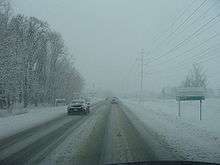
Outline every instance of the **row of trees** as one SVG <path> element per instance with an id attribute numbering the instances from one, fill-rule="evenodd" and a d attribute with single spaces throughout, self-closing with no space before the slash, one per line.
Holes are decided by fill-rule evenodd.
<path id="1" fill-rule="evenodd" d="M 65 47 L 64 42 L 60 34 L 50 29 L 48 24 L 34 17 L 28 17 L 21 15 L 12 15 L 10 3 L 6 0 L 0 0 L 0 82 L 1 98 L 5 97 L 9 105 L 14 102 L 18 102 L 23 103 L 24 107 L 26 107 L 30 104 L 47 103 L 54 103 L 55 98 L 71 98 L 74 92 L 80 92 L 83 86 L 83 80 L 81 76 L 74 67 L 73 63 Z"/>

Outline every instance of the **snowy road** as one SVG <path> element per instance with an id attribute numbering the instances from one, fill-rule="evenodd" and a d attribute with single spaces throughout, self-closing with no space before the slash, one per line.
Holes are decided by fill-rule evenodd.
<path id="1" fill-rule="evenodd" d="M 85 116 L 71 116 L 63 115 L 43 124 L 24 131 L 18 133 L 7 138 L 0 140 L 0 164 L 24 164 L 29 161 L 39 161 L 45 157 L 50 151 L 64 139 L 75 129 L 85 121 L 91 115 Z M 100 104 L 96 104 L 93 108 L 94 112 L 100 106 Z"/>
<path id="2" fill-rule="evenodd" d="M 143 127 L 141 122 L 130 113 L 128 109 L 121 103 L 115 104 L 105 101 L 95 105 L 92 109 L 90 114 L 86 116 L 62 116 L 51 121 L 43 125 L 22 132 L 0 141 L 0 164 L 43 164 L 41 165 L 56 164 L 60 165 L 69 164 L 105 164 L 123 162 L 143 161 L 152 160 L 162 160 L 166 159 L 171 160 L 176 160 L 183 159 L 176 154 L 169 152 L 164 143 L 162 143 L 158 137 L 149 130 L 147 130 Z"/>

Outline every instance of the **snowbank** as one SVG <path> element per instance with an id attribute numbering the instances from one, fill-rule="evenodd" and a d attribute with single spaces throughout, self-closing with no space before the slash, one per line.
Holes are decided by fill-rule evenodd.
<path id="1" fill-rule="evenodd" d="M 29 109 L 28 112 L 23 114 L 12 116 L 1 118 L 0 119 L 0 139 L 7 137 L 14 134 L 33 127 L 41 124 L 54 119 L 66 113 L 66 108 L 65 106 L 62 106 L 58 107 L 50 107 L 42 108 L 44 107 L 38 108 Z"/>
<path id="2" fill-rule="evenodd" d="M 182 156 L 188 160 L 201 161 L 215 162 L 220 163 L 220 99 L 208 99 L 204 101 L 202 113 L 203 113 L 203 118 L 201 122 L 199 119 L 199 101 L 187 102 L 181 102 L 181 117 L 178 117 L 178 103 L 174 100 L 161 100 L 150 100 L 143 103 L 142 105 L 137 102 L 129 100 L 124 101 L 125 103 L 136 116 L 142 120 L 144 124 L 153 129 L 162 139 L 168 143 L 170 149 L 181 153 Z"/>

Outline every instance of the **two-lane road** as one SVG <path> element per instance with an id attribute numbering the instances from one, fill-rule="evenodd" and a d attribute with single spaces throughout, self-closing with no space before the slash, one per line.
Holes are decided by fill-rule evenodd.
<path id="1" fill-rule="evenodd" d="M 16 134 L 10 137 L 0 140 L 0 164 L 6 165 L 11 164 L 24 164 L 28 162 L 33 159 L 38 162 L 48 155 L 48 153 L 60 143 L 72 132 L 80 125 L 92 115 L 98 109 L 104 104 L 102 102 L 92 106 L 90 115 L 84 116 L 69 116 L 66 114 L 59 117 L 53 120 L 43 124 Z"/>
<path id="2" fill-rule="evenodd" d="M 23 132 L 8 138 L 0 141 L 0 163 L 5 165 L 10 164 L 62 164 L 105 164 L 141 161 L 158 160 L 168 158 L 166 159 L 176 160 L 180 157 L 172 153 L 171 153 L 155 134 L 151 130 L 145 129 L 142 124 L 132 113 L 131 111 L 120 102 L 117 104 L 112 104 L 108 101 L 102 101 L 95 105 L 94 105 L 90 114 L 85 116 L 62 116 L 54 120 L 32 129 Z"/>

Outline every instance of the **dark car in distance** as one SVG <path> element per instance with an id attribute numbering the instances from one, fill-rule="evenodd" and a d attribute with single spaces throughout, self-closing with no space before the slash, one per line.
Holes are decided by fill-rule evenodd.
<path id="1" fill-rule="evenodd" d="M 113 97 L 111 101 L 112 104 L 117 104 L 119 100 L 117 97 Z"/>
<path id="2" fill-rule="evenodd" d="M 67 114 L 70 115 L 80 115 L 87 114 L 89 113 L 89 109 L 88 105 L 84 99 L 76 99 L 74 100 L 68 105 L 67 110 Z"/>

